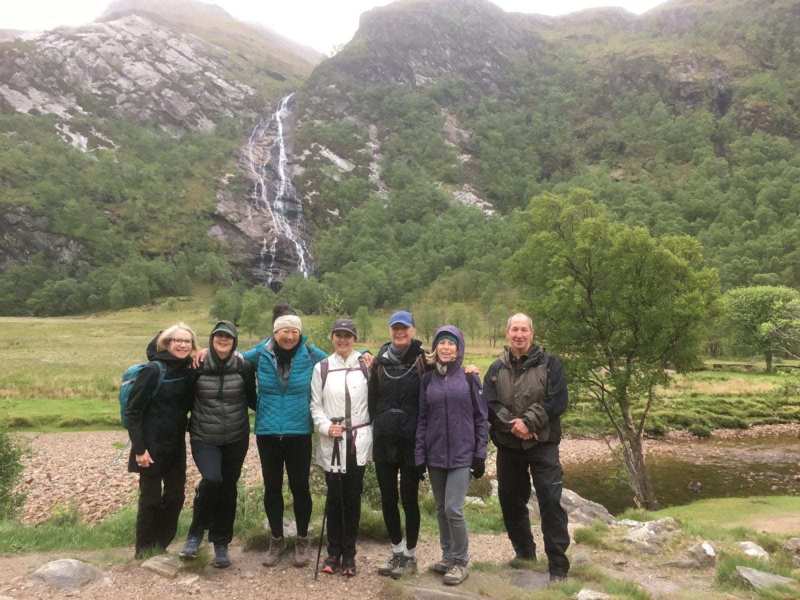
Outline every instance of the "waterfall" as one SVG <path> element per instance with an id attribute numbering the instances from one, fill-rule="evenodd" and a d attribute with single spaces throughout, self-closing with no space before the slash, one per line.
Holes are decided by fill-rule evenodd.
<path id="1" fill-rule="evenodd" d="M 272 225 L 272 242 L 268 245 L 267 237 L 263 238 L 259 253 L 261 270 L 266 273 L 266 285 L 272 286 L 281 270 L 276 265 L 279 238 L 288 241 L 294 252 L 293 259 L 295 270 L 307 278 L 310 272 L 308 250 L 301 234 L 303 223 L 302 206 L 289 176 L 285 134 L 285 121 L 291 112 L 289 106 L 294 97 L 294 93 L 284 96 L 275 112 L 267 119 L 261 119 L 252 130 L 244 154 L 244 161 L 253 184 L 250 198 L 255 209 L 267 215 Z"/>

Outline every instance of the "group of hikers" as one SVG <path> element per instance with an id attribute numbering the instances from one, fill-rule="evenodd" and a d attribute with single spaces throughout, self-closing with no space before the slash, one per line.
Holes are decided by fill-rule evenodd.
<path id="1" fill-rule="evenodd" d="M 450 586 L 468 578 L 469 548 L 464 506 L 470 479 L 484 476 L 489 435 L 497 448 L 498 493 L 504 522 L 517 559 L 534 561 L 536 550 L 527 507 L 533 482 L 540 510 L 543 536 L 551 580 L 564 579 L 569 571 L 567 517 L 561 506 L 562 472 L 559 458 L 560 416 L 567 407 L 567 389 L 559 359 L 535 344 L 532 319 L 520 313 L 508 318 L 505 349 L 480 382 L 476 367 L 464 367 L 465 339 L 459 328 L 447 324 L 435 330 L 430 353 L 416 337 L 413 315 L 404 309 L 393 313 L 388 321 L 390 338 L 375 355 L 354 349 L 359 335 L 352 319 L 337 319 L 330 330 L 333 353 L 327 355 L 304 336 L 302 320 L 287 304 L 278 304 L 273 311 L 272 335 L 248 350 L 237 351 L 238 333 L 235 324 L 222 320 L 213 327 L 207 349 L 200 348 L 193 330 L 181 322 L 160 332 L 147 347 L 148 362 L 135 377 L 124 412 L 131 442 L 129 471 L 140 473 L 135 556 L 165 550 L 175 537 L 186 483 L 185 431 L 189 430 L 192 455 L 202 478 L 195 491 L 192 520 L 180 558 L 195 559 L 206 533 L 214 548 L 213 567 L 224 568 L 232 564 L 228 550 L 233 534 L 238 482 L 250 441 L 249 409 L 255 410 L 255 434 L 264 485 L 264 506 L 270 529 L 269 546 L 262 564 L 275 567 L 287 551 L 283 520 L 283 479 L 286 472 L 296 524 L 292 561 L 299 568 L 311 563 L 312 550 L 308 532 L 313 502 L 309 485 L 313 431 L 317 431 L 316 462 L 324 471 L 327 490 L 322 528 L 327 527 L 327 555 L 320 569 L 327 574 L 357 575 L 355 561 L 365 466 L 373 460 L 392 554 L 377 573 L 396 578 L 417 572 L 416 548 L 420 529 L 419 485 L 428 476 L 436 506 L 442 557 L 431 567 Z M 405 515 L 405 533 L 400 519 L 400 505 Z"/>

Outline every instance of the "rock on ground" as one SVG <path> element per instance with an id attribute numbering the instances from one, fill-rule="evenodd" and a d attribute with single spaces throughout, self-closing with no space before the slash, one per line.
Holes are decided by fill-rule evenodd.
<path id="1" fill-rule="evenodd" d="M 699 567 L 712 567 L 716 562 L 716 551 L 712 544 L 706 541 L 704 541 L 689 548 L 687 552 L 691 560 Z"/>
<path id="2" fill-rule="evenodd" d="M 72 590 L 77 589 L 88 583 L 98 580 L 103 574 L 100 570 L 89 564 L 79 560 L 67 558 L 49 562 L 42 566 L 33 573 L 31 577 L 42 581 L 49 585 L 62 590 Z"/>
<path id="3" fill-rule="evenodd" d="M 609 600 L 613 597 L 608 594 L 585 588 L 580 590 L 576 596 L 576 600 Z"/>
<path id="4" fill-rule="evenodd" d="M 177 556 L 173 555 L 157 555 L 145 561 L 141 564 L 142 568 L 146 569 L 168 578 L 175 578 L 184 566 Z"/>
<path id="5" fill-rule="evenodd" d="M 754 558 L 766 560 L 769 560 L 770 556 L 766 550 L 757 544 L 751 541 L 745 541 L 743 542 L 739 542 L 738 545 L 745 555 Z"/>
<path id="6" fill-rule="evenodd" d="M 761 571 L 751 568 L 737 565 L 736 570 L 740 578 L 757 590 L 764 590 L 772 587 L 781 586 L 792 586 L 796 584 L 795 580 L 790 578 Z"/>
<path id="7" fill-rule="evenodd" d="M 646 553 L 653 554 L 657 553 L 661 547 L 671 536 L 675 532 L 679 530 L 679 525 L 672 517 L 665 518 L 644 523 L 640 526 L 630 529 L 626 534 L 623 541 L 634 546 L 641 551 Z"/>
<path id="8" fill-rule="evenodd" d="M 562 508 L 567 512 L 570 525 L 589 525 L 598 520 L 607 523 L 611 523 L 614 521 L 613 517 L 606 508 L 597 503 L 582 497 L 574 491 L 565 488 L 562 492 L 561 503 Z M 528 506 L 532 519 L 540 520 L 539 506 L 535 490 L 533 490 Z"/>

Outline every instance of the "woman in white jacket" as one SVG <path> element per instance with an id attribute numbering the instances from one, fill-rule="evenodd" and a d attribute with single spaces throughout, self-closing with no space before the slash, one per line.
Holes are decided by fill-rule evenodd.
<path id="1" fill-rule="evenodd" d="M 335 321 L 331 334 L 335 352 L 315 366 L 311 384 L 311 413 L 319 438 L 316 459 L 325 472 L 327 488 L 327 524 L 328 556 L 323 564 L 322 573 L 333 574 L 340 570 L 344 576 L 354 576 L 356 572 L 355 561 L 357 532 L 359 527 L 364 471 L 372 449 L 372 435 L 368 411 L 367 369 L 358 353 L 352 348 L 357 337 L 356 327 L 348 318 Z"/>

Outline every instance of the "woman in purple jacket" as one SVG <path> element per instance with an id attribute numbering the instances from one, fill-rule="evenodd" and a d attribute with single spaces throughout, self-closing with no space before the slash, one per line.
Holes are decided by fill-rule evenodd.
<path id="1" fill-rule="evenodd" d="M 463 334 L 456 326 L 444 325 L 435 332 L 432 346 L 433 354 L 426 357 L 433 368 L 422 377 L 420 390 L 416 440 L 416 464 L 427 465 L 437 508 L 442 559 L 433 566 L 434 571 L 443 574 L 445 584 L 458 585 L 468 577 L 467 565 L 469 560 L 467 531 L 463 513 L 464 502 L 471 475 L 477 479 L 484 475 L 488 432 L 487 407 L 482 397 L 480 379 L 474 374 L 466 375 L 461 367 L 465 347 Z"/>

